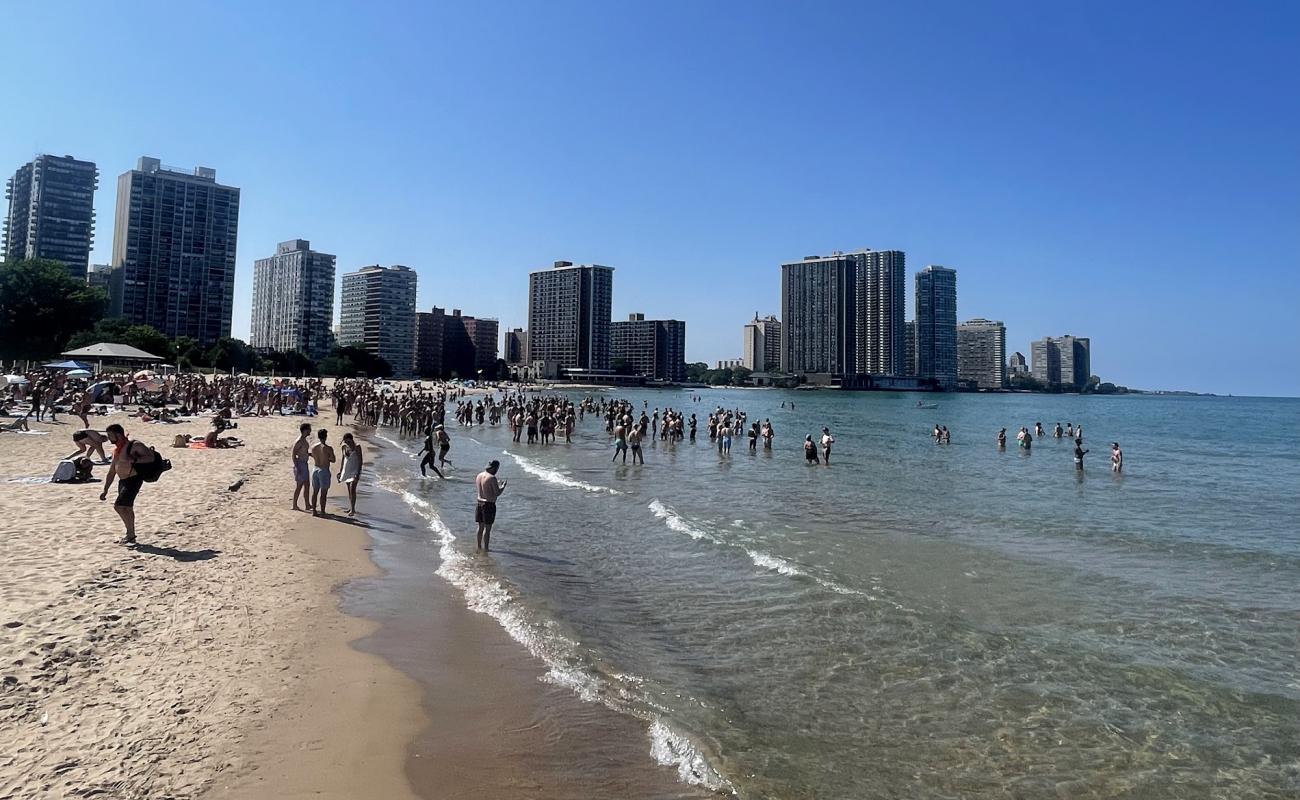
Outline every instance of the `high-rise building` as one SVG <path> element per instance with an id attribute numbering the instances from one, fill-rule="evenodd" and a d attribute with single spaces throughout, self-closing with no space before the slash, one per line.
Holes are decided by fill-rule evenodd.
<path id="1" fill-rule="evenodd" d="M 190 336 L 206 345 L 230 335 L 236 263 L 240 189 L 216 183 L 216 170 L 199 166 L 189 173 L 163 166 L 157 158 L 141 157 L 136 168 L 119 176 L 112 260 L 114 270 L 120 270 L 120 296 L 112 300 L 123 316 L 134 323 L 151 325 L 168 337 Z"/>
<path id="2" fill-rule="evenodd" d="M 955 389 L 958 375 L 957 352 L 957 312 L 956 271 L 945 267 L 930 265 L 916 274 L 916 334 L 916 373 L 918 377 L 934 379 L 940 389 Z"/>
<path id="3" fill-rule="evenodd" d="M 597 265 L 576 265 L 567 261 L 556 261 L 551 269 L 530 272 L 528 335 L 530 360 L 553 363 L 561 369 L 606 370 L 610 364 L 610 329 L 612 302 L 612 267 Z"/>
<path id="4" fill-rule="evenodd" d="M 393 372 L 388 377 L 400 379 L 410 378 L 415 368 L 415 344 L 416 324 L 415 311 L 417 274 L 406 266 L 396 265 L 386 268 L 375 264 L 343 275 L 340 323 L 340 344 L 357 346 L 387 361 Z"/>
<path id="5" fill-rule="evenodd" d="M 780 369 L 781 338 L 781 323 L 773 314 L 760 319 L 756 311 L 754 319 L 745 325 L 743 331 L 743 349 L 742 360 L 745 367 L 755 372 L 776 371 Z"/>
<path id="6" fill-rule="evenodd" d="M 901 375 L 905 369 L 904 334 L 905 312 L 905 254 L 901 251 L 863 251 L 852 253 L 836 252 L 828 256 L 809 256 L 800 261 L 782 264 L 782 371 L 798 373 L 865 373 Z"/>
<path id="7" fill-rule="evenodd" d="M 1015 351 L 1008 361 L 1008 374 L 1009 378 L 1021 377 L 1030 375 L 1030 370 L 1024 355 L 1018 351 Z"/>
<path id="8" fill-rule="evenodd" d="M 525 365 L 529 363 L 527 333 L 521 328 L 515 328 L 505 332 L 504 347 L 504 355 L 506 363 L 513 366 Z"/>
<path id="9" fill-rule="evenodd" d="M 613 364 L 624 363 L 633 375 L 642 375 L 653 380 L 679 382 L 685 380 L 685 322 L 677 320 L 646 320 L 644 314 L 634 313 L 625 321 L 618 321 L 611 324 L 611 358 Z"/>
<path id="10" fill-rule="evenodd" d="M 444 316 L 442 361 L 444 374 L 448 376 L 468 380 L 474 378 L 477 370 L 474 343 L 467 322 L 469 318 L 463 317 L 460 309 L 452 309 L 450 313 Z"/>
<path id="11" fill-rule="evenodd" d="M 1080 390 L 1087 385 L 1091 374 L 1090 365 L 1090 339 L 1067 335 L 1060 337 L 1046 337 L 1031 343 L 1032 373 L 1036 380 L 1047 387 L 1069 390 Z"/>
<path id="12" fill-rule="evenodd" d="M 278 244 L 275 255 L 254 261 L 250 343 L 253 347 L 284 351 L 296 351 L 316 360 L 324 359 L 330 352 L 332 337 L 330 329 L 333 317 L 336 256 L 312 250 L 308 240 L 295 239 Z"/>
<path id="13" fill-rule="evenodd" d="M 917 373 L 916 370 L 916 324 L 914 320 L 905 323 L 905 334 L 904 338 L 905 344 L 905 369 L 903 375 L 906 377 L 915 377 Z"/>
<path id="14" fill-rule="evenodd" d="M 73 278 L 84 279 L 87 275 L 94 231 L 93 195 L 98 185 L 98 169 L 93 162 L 81 161 L 69 156 L 40 155 L 17 170 L 7 183 L 8 213 L 4 222 L 3 260 L 12 261 L 37 258 L 57 261 L 65 265 Z"/>
<path id="15" fill-rule="evenodd" d="M 112 298 L 117 297 L 120 301 L 120 285 L 116 287 L 112 284 L 116 278 L 120 282 L 121 272 L 113 270 L 111 264 L 92 264 L 86 275 L 86 281 L 89 286 L 102 289 Z M 110 304 L 108 316 L 120 316 L 120 309 L 113 309 Z"/>
<path id="16" fill-rule="evenodd" d="M 473 358 L 474 374 L 483 376 L 490 379 L 496 377 L 497 347 L 499 324 L 498 320 L 489 318 L 464 317 L 464 323 L 473 347 Z"/>
<path id="17" fill-rule="evenodd" d="M 1006 331 L 1002 322 L 976 318 L 961 324 L 957 329 L 958 365 L 958 381 L 971 382 L 981 389 L 1001 389 L 1007 386 L 1006 363 Z"/>
<path id="18" fill-rule="evenodd" d="M 416 361 L 415 372 L 419 378 L 439 378 L 443 376 L 443 343 L 445 323 L 445 310 L 436 306 L 429 312 L 416 312 Z"/>

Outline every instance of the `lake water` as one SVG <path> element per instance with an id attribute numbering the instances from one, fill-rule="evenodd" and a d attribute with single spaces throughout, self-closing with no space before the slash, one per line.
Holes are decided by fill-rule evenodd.
<path id="1" fill-rule="evenodd" d="M 593 395 L 695 412 L 701 420 L 698 443 L 647 442 L 645 466 L 615 465 L 602 421 L 588 414 L 570 445 L 514 445 L 506 428 L 450 426 L 454 481 L 421 480 L 411 460 L 391 457 L 379 463 L 379 483 L 428 522 L 427 546 L 440 551 L 435 580 L 449 580 L 551 668 L 546 679 L 645 723 L 645 755 L 676 766 L 682 780 L 746 798 L 1300 797 L 1300 400 L 1131 396 L 931 395 L 743 390 L 678 391 L 614 390 Z M 775 448 L 751 454 L 743 437 L 725 459 L 709 444 L 704 419 L 718 404 L 775 424 Z M 472 475 L 496 457 L 507 480 L 490 556 L 474 554 Z M 1037 422 L 1084 425 L 1087 469 L 1076 472 L 1069 440 L 1040 439 L 1027 454 L 1016 447 L 1014 431 Z M 831 466 L 806 466 L 801 441 L 827 424 L 837 438 Z M 1117 439 L 1126 453 L 1124 474 L 1109 471 L 1109 443 Z M 928 434 L 936 423 L 949 426 L 952 444 L 935 445 Z M 379 434 L 410 453 L 419 446 L 384 428 Z M 994 439 L 1008 427 L 1009 447 L 999 452 Z"/>

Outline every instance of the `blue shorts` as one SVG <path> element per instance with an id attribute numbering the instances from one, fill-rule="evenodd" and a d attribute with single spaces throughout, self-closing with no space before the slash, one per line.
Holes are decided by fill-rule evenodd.
<path id="1" fill-rule="evenodd" d="M 309 479 L 308 468 L 306 461 L 295 461 L 293 464 L 293 474 L 296 483 L 307 483 Z"/>
<path id="2" fill-rule="evenodd" d="M 327 468 L 315 468 L 312 473 L 312 489 L 328 489 L 331 484 L 331 471 Z"/>

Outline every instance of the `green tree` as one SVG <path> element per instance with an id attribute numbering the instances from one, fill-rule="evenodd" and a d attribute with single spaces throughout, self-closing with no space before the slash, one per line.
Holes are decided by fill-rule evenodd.
<path id="1" fill-rule="evenodd" d="M 171 341 L 159 331 L 148 325 L 134 325 L 121 317 L 100 319 L 91 327 L 76 334 L 69 340 L 67 350 L 103 342 L 124 344 L 144 351 L 170 362 L 175 357 L 175 349 Z"/>
<path id="2" fill-rule="evenodd" d="M 693 362 L 686 365 L 686 377 L 688 381 L 695 382 L 706 382 L 706 374 L 710 371 L 706 363 L 702 362 Z"/>
<path id="3" fill-rule="evenodd" d="M 179 370 L 189 370 L 203 366 L 209 366 L 207 359 L 207 353 L 198 341 L 192 337 L 182 335 L 175 340 L 173 346 L 176 356 L 176 364 Z"/>
<path id="4" fill-rule="evenodd" d="M 733 376 L 733 371 L 729 368 L 719 369 L 706 372 L 706 382 L 714 386 L 723 386 L 731 384 Z"/>
<path id="5" fill-rule="evenodd" d="M 30 259 L 0 264 L 0 359 L 40 359 L 54 356 L 67 349 L 67 343 L 74 333 L 93 326 L 103 315 L 108 305 L 108 295 L 101 289 L 91 287 L 70 277 L 65 266 L 58 262 L 36 259 Z"/>
<path id="6" fill-rule="evenodd" d="M 391 376 L 392 372 L 391 366 L 386 360 L 358 347 L 349 346 L 345 347 L 335 346 L 328 357 L 320 362 L 319 371 L 321 375 L 351 378 L 363 371 L 370 378 Z"/>
<path id="7" fill-rule="evenodd" d="M 256 352 L 246 343 L 239 339 L 227 337 L 220 337 L 207 352 L 207 360 L 213 366 L 221 370 L 239 372 L 251 372 L 257 369 L 259 362 L 259 358 Z"/>
<path id="8" fill-rule="evenodd" d="M 753 371 L 742 366 L 739 366 L 732 369 L 731 381 L 731 385 L 742 386 L 746 384 Z"/>

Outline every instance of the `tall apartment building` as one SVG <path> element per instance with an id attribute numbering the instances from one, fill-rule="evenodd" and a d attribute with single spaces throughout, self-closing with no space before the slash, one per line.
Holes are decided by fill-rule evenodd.
<path id="1" fill-rule="evenodd" d="M 742 360 L 745 367 L 755 372 L 779 371 L 780 367 L 781 341 L 781 323 L 773 314 L 760 319 L 757 312 L 753 320 L 745 325 L 743 331 L 743 341 Z"/>
<path id="2" fill-rule="evenodd" d="M 551 269 L 531 272 L 529 282 L 529 313 L 528 324 L 529 358 L 533 361 L 553 362 L 561 369 L 607 370 L 610 364 L 610 331 L 612 300 L 612 267 L 597 265 L 576 265 L 567 261 L 556 261 Z"/>
<path id="3" fill-rule="evenodd" d="M 914 320 L 905 323 L 904 343 L 905 353 L 905 368 L 903 374 L 906 377 L 915 377 L 917 373 L 916 356 L 916 324 Z"/>
<path id="4" fill-rule="evenodd" d="M 1046 337 L 1031 343 L 1032 373 L 1036 380 L 1048 387 L 1069 390 L 1079 390 L 1086 386 L 1091 374 L 1090 361 L 1090 339 L 1067 335 L 1060 337 Z"/>
<path id="5" fill-rule="evenodd" d="M 1002 322 L 976 318 L 957 326 L 958 380 L 962 382 L 973 382 L 981 389 L 1001 389 L 1007 387 L 1006 350 L 1006 331 Z"/>
<path id="6" fill-rule="evenodd" d="M 475 377 L 477 370 L 474 343 L 467 321 L 471 318 L 463 317 L 460 309 L 452 309 L 450 313 L 444 315 L 442 362 L 445 376 L 469 380 Z"/>
<path id="7" fill-rule="evenodd" d="M 916 373 L 917 377 L 934 379 L 938 388 L 955 389 L 958 376 L 957 341 L 957 312 L 956 271 L 945 267 L 930 265 L 916 274 L 916 317 Z"/>
<path id="8" fill-rule="evenodd" d="M 340 344 L 358 346 L 386 360 L 392 369 L 391 378 L 404 379 L 412 377 L 415 365 L 416 299 L 417 274 L 406 266 L 396 265 L 386 268 L 375 264 L 343 275 L 340 323 Z"/>
<path id="9" fill-rule="evenodd" d="M 1008 378 L 1027 376 L 1031 374 L 1029 367 L 1024 355 L 1016 350 L 1008 360 Z"/>
<path id="10" fill-rule="evenodd" d="M 625 321 L 619 321 L 611 323 L 611 362 L 625 362 L 631 370 L 631 374 L 642 375 L 654 380 L 679 382 L 685 380 L 685 322 L 678 320 L 646 320 L 644 314 L 634 313 Z"/>
<path id="11" fill-rule="evenodd" d="M 430 312 L 417 312 L 415 344 L 416 356 L 415 373 L 418 378 L 441 378 L 444 374 L 443 354 L 444 346 L 445 311 L 441 308 L 434 306 Z"/>
<path id="12" fill-rule="evenodd" d="M 328 356 L 332 341 L 331 327 L 334 307 L 335 256 L 312 250 L 308 240 L 295 239 L 278 244 L 275 255 L 254 261 L 250 344 L 256 348 L 267 348 L 279 351 L 298 351 L 317 361 Z"/>
<path id="13" fill-rule="evenodd" d="M 135 169 L 119 175 L 112 260 L 113 269 L 122 273 L 112 281 L 121 291 L 112 302 L 130 322 L 151 325 L 168 337 L 191 336 L 205 345 L 230 335 L 235 275 L 240 189 L 216 183 L 216 170 L 198 166 L 190 173 L 163 166 L 157 158 L 141 157 Z"/>
<path id="14" fill-rule="evenodd" d="M 782 371 L 798 373 L 863 373 L 902 375 L 905 369 L 905 254 L 901 251 L 862 251 L 851 253 L 836 252 L 828 256 L 812 256 L 782 265 Z"/>
<path id="15" fill-rule="evenodd" d="M 523 328 L 515 328 L 505 332 L 504 345 L 504 358 L 508 365 L 517 366 L 526 365 L 529 361 L 527 334 Z"/>
<path id="16" fill-rule="evenodd" d="M 497 346 L 499 326 L 498 320 L 489 318 L 463 317 L 466 330 L 473 347 L 473 366 L 475 375 L 481 374 L 488 378 L 496 378 Z"/>
<path id="17" fill-rule="evenodd" d="M 93 162 L 81 161 L 69 156 L 41 155 L 18 169 L 6 184 L 6 197 L 9 203 L 4 225 L 3 261 L 14 261 L 37 258 L 58 261 L 66 266 L 70 275 L 77 279 L 86 279 L 94 231 L 93 195 L 98 185 L 98 169 Z"/>

